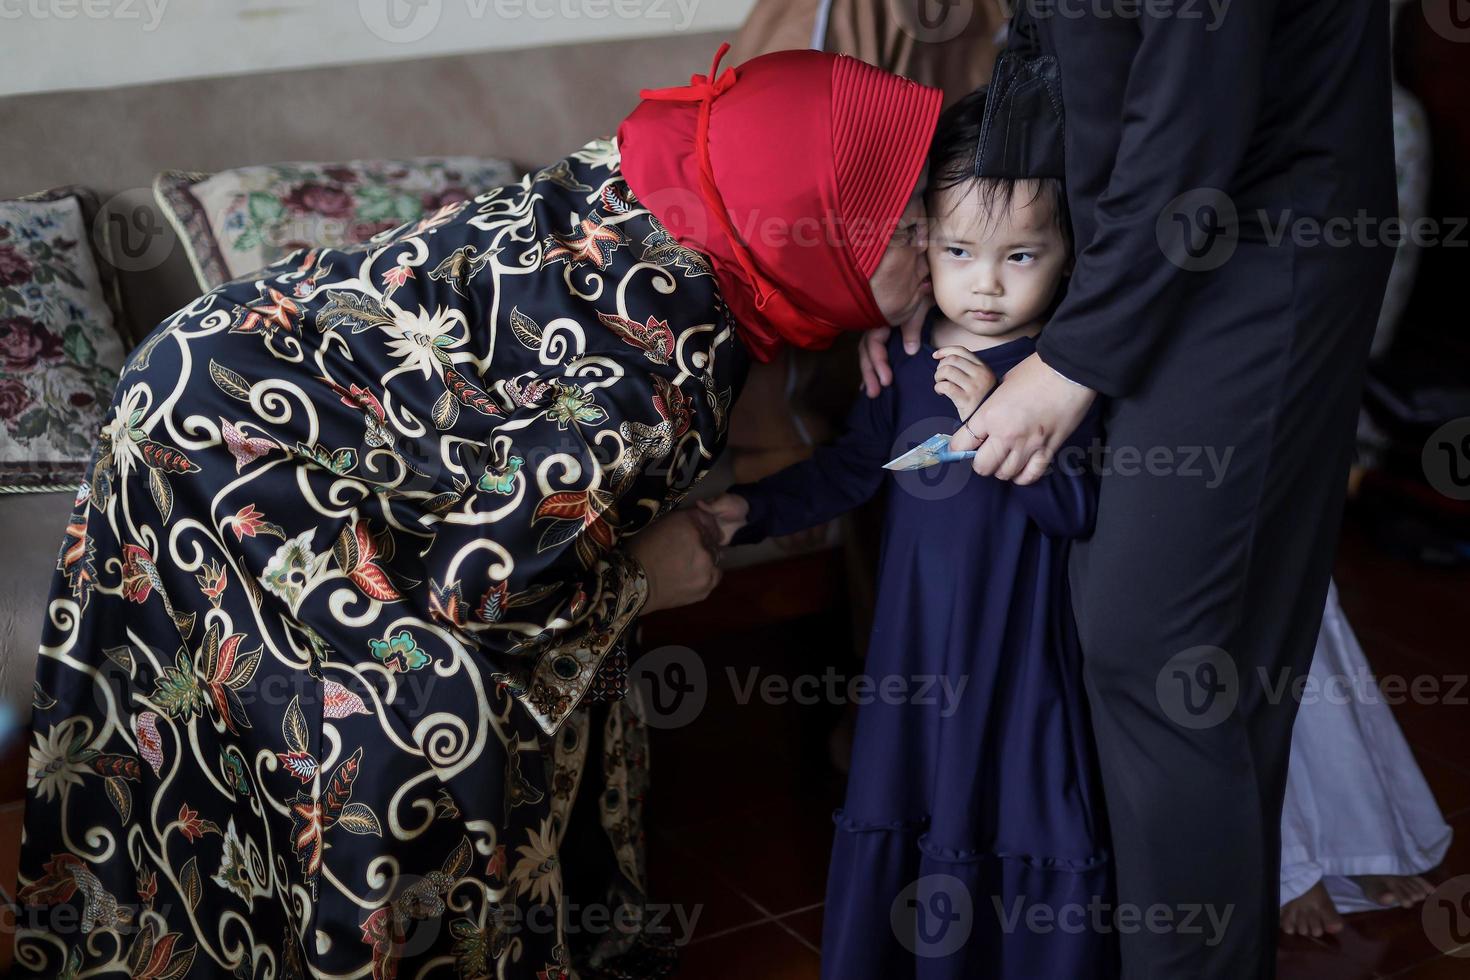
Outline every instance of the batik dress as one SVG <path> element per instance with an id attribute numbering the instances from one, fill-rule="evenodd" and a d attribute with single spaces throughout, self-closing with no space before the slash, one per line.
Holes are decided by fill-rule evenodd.
<path id="1" fill-rule="evenodd" d="M 614 143 L 598 140 L 545 170 L 349 248 L 304 250 L 206 294 L 159 325 L 128 359 L 60 551 L 37 674 L 24 845 L 19 871 L 18 975 L 566 978 L 573 962 L 557 848 L 580 783 L 587 779 L 621 875 L 604 902 L 641 902 L 640 805 L 647 755 L 642 726 L 624 696 L 625 632 L 646 598 L 647 580 L 620 542 L 678 504 L 719 453 L 747 362 L 704 256 L 679 246 L 627 189 Z M 656 960 L 636 928 L 587 935 L 585 976 L 618 975 L 620 955 Z M 593 731 L 585 701 L 606 700 Z"/>

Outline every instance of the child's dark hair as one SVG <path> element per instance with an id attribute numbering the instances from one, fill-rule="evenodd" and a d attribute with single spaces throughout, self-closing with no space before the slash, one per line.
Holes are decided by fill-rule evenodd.
<path id="1" fill-rule="evenodd" d="M 926 190 L 932 212 L 934 196 L 939 192 L 964 185 L 978 186 L 985 211 L 993 215 L 1014 203 L 1018 181 L 1007 178 L 977 177 L 974 173 L 987 92 L 986 87 L 981 87 L 949 107 L 940 116 L 930 154 L 928 184 Z M 1055 176 L 1038 179 L 1036 193 L 1028 205 L 1044 197 L 1051 201 L 1055 220 L 1070 250 L 1072 246 L 1071 224 L 1063 181 Z"/>

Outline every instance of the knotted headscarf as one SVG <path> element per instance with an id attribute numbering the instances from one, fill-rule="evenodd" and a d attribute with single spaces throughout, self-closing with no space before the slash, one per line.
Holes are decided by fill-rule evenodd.
<path id="1" fill-rule="evenodd" d="M 708 255 L 746 345 L 757 359 L 768 360 L 783 342 L 806 348 L 825 348 L 842 332 L 885 325 L 869 284 L 920 176 L 942 102 L 942 93 L 846 56 L 806 50 L 776 52 L 718 72 L 728 45 L 720 47 L 708 76 L 695 75 L 688 86 L 642 91 L 643 102 L 623 123 L 618 134 L 623 174 L 633 192 L 681 243 Z"/>

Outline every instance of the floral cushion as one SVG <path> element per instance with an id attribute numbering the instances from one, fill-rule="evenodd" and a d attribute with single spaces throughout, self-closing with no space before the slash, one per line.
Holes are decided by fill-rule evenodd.
<path id="1" fill-rule="evenodd" d="M 154 196 L 183 241 L 201 288 L 207 290 L 255 271 L 299 248 L 317 246 L 335 247 L 365 241 L 377 233 L 415 220 L 448 204 L 471 198 L 489 188 L 517 181 L 519 173 L 509 161 L 491 158 L 449 157 L 321 163 L 285 163 L 238 168 L 214 174 L 168 170 L 155 177 Z"/>
<path id="2" fill-rule="evenodd" d="M 100 269 L 90 248 L 90 216 L 96 214 L 96 198 L 82 188 L 65 187 L 16 200 L 0 201 L 0 493 L 76 486 L 84 471 L 124 359 L 124 344 L 116 328 L 116 310 L 109 302 L 112 279 L 106 266 Z"/>

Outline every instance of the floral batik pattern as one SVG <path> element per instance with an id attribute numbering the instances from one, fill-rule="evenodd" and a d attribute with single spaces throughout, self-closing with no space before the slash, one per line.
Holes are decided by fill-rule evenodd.
<path id="1" fill-rule="evenodd" d="M 575 970 L 558 849 L 577 792 L 602 794 L 604 825 L 628 894 L 642 889 L 640 806 L 647 757 L 636 716 L 618 700 L 601 709 L 601 760 L 587 760 L 588 699 L 617 699 L 627 690 L 625 632 L 646 599 L 647 580 L 621 543 L 680 502 L 723 449 L 729 408 L 747 365 L 708 267 L 669 246 L 667 234 L 621 180 L 615 144 L 595 141 L 554 167 L 381 233 L 360 246 L 299 250 L 249 278 L 219 286 L 159 325 L 126 361 L 59 550 L 35 691 L 15 970 L 20 976 L 566 978 Z M 637 940 L 621 935 L 600 946 L 604 961 Z"/>

